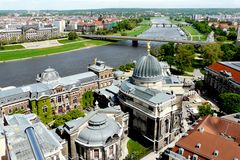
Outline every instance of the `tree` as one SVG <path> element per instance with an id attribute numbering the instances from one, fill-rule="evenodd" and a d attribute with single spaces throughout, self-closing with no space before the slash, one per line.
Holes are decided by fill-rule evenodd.
<path id="1" fill-rule="evenodd" d="M 220 110 L 228 114 L 230 114 L 240 112 L 240 94 L 232 93 L 223 93 L 219 95 L 220 104 L 219 106 Z"/>
<path id="2" fill-rule="evenodd" d="M 93 92 L 92 91 L 88 91 L 82 95 L 81 102 L 81 106 L 84 108 L 89 107 L 93 107 L 94 106 L 93 102 L 94 102 Z"/>
<path id="3" fill-rule="evenodd" d="M 215 63 L 220 60 L 223 55 L 223 50 L 222 52 L 220 44 L 215 43 L 211 43 L 211 44 L 204 45 L 202 48 L 203 54 L 202 53 L 203 57 L 203 60 L 204 64 L 208 66 L 209 65 Z"/>
<path id="4" fill-rule="evenodd" d="M 211 104 L 207 103 L 203 104 L 199 106 L 198 105 L 199 116 L 202 117 L 209 115 L 212 115 L 213 113 L 212 107 Z"/>
<path id="5" fill-rule="evenodd" d="M 195 84 L 195 89 L 202 90 L 204 86 L 203 80 L 198 80 L 200 81 L 196 81 Z"/>
<path id="6" fill-rule="evenodd" d="M 175 62 L 177 69 L 181 71 L 182 72 L 186 69 L 191 67 L 192 65 L 192 61 L 193 61 L 195 57 L 194 46 L 189 44 L 185 44 L 178 46 L 176 50 L 176 57 Z"/>
<path id="7" fill-rule="evenodd" d="M 227 37 L 225 36 L 219 36 L 215 39 L 217 39 L 217 41 L 223 42 L 227 40 Z"/>
<path id="8" fill-rule="evenodd" d="M 234 56 L 235 57 L 237 53 L 237 49 L 236 45 L 232 44 L 223 44 L 222 46 L 221 44 L 221 49 L 224 53 L 222 57 L 222 60 L 225 61 L 229 61 L 234 60 Z"/>
<path id="9" fill-rule="evenodd" d="M 233 40 L 233 41 L 237 39 L 237 35 L 236 31 L 230 31 L 228 35 L 227 36 L 229 40 Z"/>
<path id="10" fill-rule="evenodd" d="M 70 32 L 68 35 L 68 39 L 70 40 L 74 40 L 78 38 L 78 37 L 77 33 L 73 31 L 74 32 Z"/>

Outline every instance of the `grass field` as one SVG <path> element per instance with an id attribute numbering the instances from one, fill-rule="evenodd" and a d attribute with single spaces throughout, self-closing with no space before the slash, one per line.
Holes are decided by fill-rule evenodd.
<path id="1" fill-rule="evenodd" d="M 200 33 L 194 28 L 191 26 L 183 26 L 185 27 L 181 27 L 185 30 L 185 32 L 189 33 L 192 37 L 193 42 L 194 41 L 197 41 L 202 40 L 203 41 L 207 39 L 207 36 Z M 189 39 L 191 39 L 190 36 Z"/>
<path id="2" fill-rule="evenodd" d="M 39 49 L 32 49 L 20 50 L 12 51 L 0 52 L 0 61 L 3 61 L 20 59 L 32 57 L 47 55 L 59 53 L 84 48 L 94 46 L 99 46 L 106 45 L 111 43 L 113 43 L 108 41 L 92 40 L 88 40 L 90 41 L 85 41 L 81 42 L 81 41 L 75 43 L 67 44 L 60 46 L 47 48 Z"/>
<path id="3" fill-rule="evenodd" d="M 128 34 L 126 35 L 129 36 L 133 36 L 133 37 L 137 36 L 141 34 L 150 28 L 152 26 L 150 25 L 151 21 L 149 20 L 142 20 L 144 21 L 140 23 L 139 26 L 135 27 L 134 29 L 125 31 L 124 33 Z M 117 34 L 112 34 L 115 35 L 122 35 L 119 33 L 115 33 Z"/>
<path id="4" fill-rule="evenodd" d="M 59 43 L 64 44 L 76 42 L 82 41 L 84 39 L 79 38 L 78 39 L 72 40 L 64 39 L 58 40 Z"/>
<path id="5" fill-rule="evenodd" d="M 5 50 L 14 50 L 19 49 L 23 49 L 25 48 L 21 45 L 5 45 L 1 47 L 0 46 L 0 51 Z"/>
<path id="6" fill-rule="evenodd" d="M 134 158 L 139 159 L 140 159 L 150 152 L 150 149 L 145 147 L 136 141 L 135 141 L 131 139 L 130 139 L 127 144 L 128 152 L 129 155 L 133 154 L 137 157 Z"/>

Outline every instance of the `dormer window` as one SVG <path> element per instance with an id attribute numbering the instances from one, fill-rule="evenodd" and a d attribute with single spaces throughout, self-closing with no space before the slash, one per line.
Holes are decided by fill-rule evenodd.
<path id="1" fill-rule="evenodd" d="M 213 154 L 216 158 L 219 154 L 219 151 L 217 150 L 216 149 L 213 153 Z"/>
<path id="2" fill-rule="evenodd" d="M 183 155 L 184 153 L 184 149 L 183 148 L 179 148 L 178 153 L 178 154 Z"/>

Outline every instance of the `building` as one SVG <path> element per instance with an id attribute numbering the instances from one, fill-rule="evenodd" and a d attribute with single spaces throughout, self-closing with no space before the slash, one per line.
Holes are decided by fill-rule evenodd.
<path id="1" fill-rule="evenodd" d="M 113 68 L 110 67 L 105 65 L 106 64 L 102 61 L 97 61 L 97 59 L 95 59 L 94 64 L 89 66 L 88 69 L 90 71 L 95 73 L 99 78 L 98 83 L 98 87 L 101 88 L 109 86 L 111 86 L 114 78 L 113 75 Z"/>
<path id="2" fill-rule="evenodd" d="M 8 159 L 13 160 L 32 160 L 36 159 L 34 150 L 37 149 L 41 153 L 42 153 L 46 160 L 58 159 L 59 160 L 65 160 L 65 158 L 62 151 L 64 150 L 63 146 L 53 134 L 46 128 L 44 124 L 40 122 L 34 114 L 24 115 L 20 114 L 9 116 L 4 116 L 4 127 L 2 124 L 2 130 L 1 135 L 4 135 L 6 147 L 5 147 Z M 28 136 L 27 130 L 29 127 L 33 129 L 31 134 Z M 33 137 L 37 137 L 35 142 Z M 32 143 L 36 143 L 33 145 L 32 147 Z M 1 148 L 5 148 L 2 145 Z M 67 142 L 63 142 L 63 144 L 65 143 Z"/>
<path id="3" fill-rule="evenodd" d="M 211 65 L 205 68 L 206 72 L 204 79 L 206 84 L 207 84 L 213 89 L 218 92 L 227 92 L 240 93 L 240 62 L 238 61 L 234 62 L 218 62 Z"/>
<path id="4" fill-rule="evenodd" d="M 112 84 L 112 70 L 105 66 L 103 62 L 96 62 L 96 64 L 101 63 L 101 66 L 95 65 L 95 64 L 89 67 L 97 73 L 91 72 L 87 72 L 73 75 L 65 77 L 60 77 L 58 72 L 55 69 L 51 68 L 46 69 L 43 73 L 37 75 L 37 79 L 38 83 L 36 83 L 20 87 L 11 87 L 0 90 L 0 115 L 9 114 L 14 113 L 14 111 L 23 110 L 27 112 L 31 110 L 32 112 L 37 113 L 40 109 L 42 114 L 48 113 L 46 111 L 52 110 L 53 114 L 61 114 L 73 109 L 79 107 L 81 103 L 81 99 L 82 95 L 88 91 L 94 90 L 109 86 Z"/>
<path id="5" fill-rule="evenodd" d="M 122 141 L 127 137 L 128 131 L 128 113 L 122 113 L 120 106 L 111 107 L 103 109 L 98 109 L 98 103 L 96 102 L 95 110 L 88 113 L 86 117 L 79 118 L 65 123 L 64 125 L 57 128 L 56 132 L 61 138 L 65 139 L 68 143 L 68 155 L 71 159 L 75 160 L 79 159 L 84 160 L 93 160 L 97 159 L 102 160 L 118 160 L 122 155 Z"/>
<path id="6" fill-rule="evenodd" d="M 63 33 L 65 31 L 66 25 L 66 24 L 65 20 L 58 20 L 53 22 L 54 27 L 58 28 L 60 33 Z"/>
<path id="7" fill-rule="evenodd" d="M 239 46 L 240 46 L 240 26 L 237 31 L 237 38 L 236 45 Z"/>
<path id="8" fill-rule="evenodd" d="M 168 151 L 165 153 L 169 156 L 169 160 L 189 160 L 187 159 L 196 160 L 207 160 L 211 159 L 218 160 L 236 160 L 240 159 L 240 124 L 236 122 L 228 120 L 224 118 L 220 118 L 215 115 L 213 116 L 208 116 L 197 122 L 192 127 L 175 145 L 172 151 Z"/>
<path id="9" fill-rule="evenodd" d="M 15 42 L 20 41 L 24 41 L 41 40 L 45 40 L 58 37 L 59 36 L 59 32 L 58 28 L 54 27 L 46 28 L 40 28 L 39 26 L 35 25 L 25 25 L 20 28 L 12 30 L 6 29 L 0 30 L 0 40 L 14 41 Z"/>
<path id="10" fill-rule="evenodd" d="M 22 32 L 22 36 L 23 36 L 25 40 L 45 40 L 58 37 L 59 35 L 59 29 L 55 27 L 47 28 L 40 28 L 37 26 L 32 26 L 26 25 L 28 26 L 22 26 L 21 30 Z"/>
<path id="11" fill-rule="evenodd" d="M 133 131 L 143 136 L 145 140 L 149 142 L 152 146 L 155 152 L 159 150 L 174 140 L 176 136 L 180 133 L 181 117 L 181 105 L 177 98 L 176 94 L 182 95 L 178 91 L 182 89 L 182 85 L 180 81 L 177 77 L 170 75 L 170 71 L 168 71 L 167 67 L 165 68 L 166 65 L 160 65 L 159 61 L 154 57 L 149 54 L 147 56 L 143 56 L 137 63 L 132 76 L 128 79 L 122 82 L 119 93 L 119 98 L 123 111 L 128 112 L 130 117 L 129 122 L 129 128 Z"/>

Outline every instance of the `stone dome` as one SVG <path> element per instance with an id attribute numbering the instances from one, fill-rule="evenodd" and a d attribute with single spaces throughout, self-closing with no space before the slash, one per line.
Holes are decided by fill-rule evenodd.
<path id="1" fill-rule="evenodd" d="M 114 138 L 116 135 L 118 139 L 119 137 L 119 135 L 117 135 L 121 132 L 121 128 L 115 120 L 111 118 L 108 118 L 106 115 L 97 113 L 97 114 L 92 117 L 88 122 L 88 126 L 81 131 L 80 132 L 77 140 L 84 144 L 89 145 L 94 145 L 105 146 L 105 144 L 109 141 L 107 140 Z"/>
<path id="2" fill-rule="evenodd" d="M 161 67 L 159 62 L 156 58 L 149 54 L 146 56 L 144 56 L 140 58 L 136 64 L 135 69 L 134 67 L 133 75 L 132 77 L 136 80 L 144 81 L 149 82 L 156 82 L 161 80 Z"/>
<path id="3" fill-rule="evenodd" d="M 44 72 L 39 75 L 38 76 L 38 80 L 41 82 L 48 82 L 58 80 L 60 77 L 58 72 L 54 69 L 49 67 L 48 69 L 44 70 Z"/>

